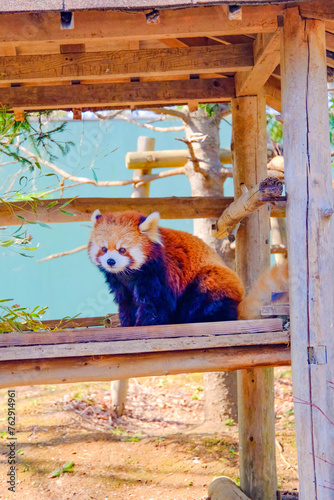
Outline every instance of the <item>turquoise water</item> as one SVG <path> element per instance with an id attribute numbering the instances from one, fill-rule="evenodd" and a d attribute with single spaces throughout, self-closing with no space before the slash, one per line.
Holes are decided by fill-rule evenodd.
<path id="1" fill-rule="evenodd" d="M 88 223 L 75 223 L 51 224 L 49 229 L 34 225 L 25 226 L 33 238 L 33 245 L 39 244 L 39 248 L 32 253 L 33 258 L 23 258 L 9 249 L 2 249 L 1 264 L 0 298 L 11 298 L 23 307 L 48 306 L 44 319 L 56 319 L 81 313 L 82 317 L 103 315 L 109 313 L 116 312 L 116 308 L 104 282 L 103 276 L 89 260 L 86 251 L 41 263 L 36 261 L 48 255 L 72 249 L 87 243 L 91 227 Z M 138 135 L 156 137 L 155 150 L 184 149 L 185 144 L 174 139 L 183 137 L 185 132 L 172 132 L 164 133 L 150 131 L 125 122 L 117 121 L 76 121 L 67 123 L 66 131 L 59 137 L 64 141 L 73 141 L 75 145 L 67 156 L 58 158 L 54 163 L 65 170 L 79 176 L 93 178 L 92 167 L 96 173 L 98 180 L 115 180 L 131 178 L 133 173 L 125 168 L 125 154 L 130 151 L 136 151 Z M 178 176 L 155 181 L 151 185 L 150 196 L 155 197 L 180 196 L 190 196 L 189 180 L 184 176 Z M 77 195 L 84 197 L 130 197 L 132 186 L 101 188 L 86 185 L 66 190 L 64 197 L 68 198 Z M 192 232 L 192 220 L 162 220 L 162 225 Z M 230 147 L 231 127 L 223 122 L 221 129 L 221 147 Z M 38 175 L 34 181 L 37 191 L 49 187 L 54 178 Z M 9 174 L 13 175 L 18 168 L 17 164 L 0 168 L 0 185 L 2 185 Z M 158 126 L 181 125 L 178 121 L 166 122 Z M 228 196 L 232 191 L 232 183 L 228 182 L 225 192 Z M 43 168 L 43 174 L 52 172 Z M 60 194 L 56 193 L 52 197 L 56 198 Z"/>

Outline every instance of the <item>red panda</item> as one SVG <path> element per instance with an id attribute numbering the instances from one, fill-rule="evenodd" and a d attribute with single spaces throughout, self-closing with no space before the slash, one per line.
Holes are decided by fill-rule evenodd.
<path id="1" fill-rule="evenodd" d="M 90 259 L 102 272 L 118 306 L 121 326 L 137 326 L 163 324 L 204 322 L 234 320 L 238 319 L 238 306 L 244 297 L 244 287 L 237 275 L 225 265 L 219 255 L 199 238 L 188 233 L 158 226 L 160 217 L 157 211 L 146 217 L 136 211 L 129 211 L 102 215 L 97 209 L 92 215 L 93 230 L 91 234 L 88 249 Z"/>

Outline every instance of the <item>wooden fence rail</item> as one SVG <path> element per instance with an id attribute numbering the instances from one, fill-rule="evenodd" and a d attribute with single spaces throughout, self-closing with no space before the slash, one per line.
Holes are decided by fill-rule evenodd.
<path id="1" fill-rule="evenodd" d="M 61 206 L 65 204 L 70 199 L 63 199 L 28 201 L 8 203 L 0 203 L 0 224 L 6 226 L 27 223 L 21 217 L 33 223 L 40 221 L 46 223 L 57 223 L 89 221 L 93 211 L 98 208 L 103 212 L 108 212 L 130 210 L 137 210 L 146 215 L 154 211 L 159 211 L 162 219 L 184 219 L 207 218 L 218 218 L 233 201 L 234 197 L 167 197 L 163 198 L 77 198 L 67 205 L 65 211 L 74 215 L 68 215 L 60 211 Z M 285 217 L 285 200 L 277 200 L 271 207 L 271 217 Z M 58 202 L 54 206 L 47 208 L 51 201 Z"/>

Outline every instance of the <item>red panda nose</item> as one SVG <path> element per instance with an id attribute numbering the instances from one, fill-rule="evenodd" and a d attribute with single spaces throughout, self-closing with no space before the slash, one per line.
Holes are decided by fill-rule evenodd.
<path id="1" fill-rule="evenodd" d="M 111 267 L 115 265 L 116 263 L 116 261 L 114 259 L 110 258 L 107 260 L 107 264 Z"/>

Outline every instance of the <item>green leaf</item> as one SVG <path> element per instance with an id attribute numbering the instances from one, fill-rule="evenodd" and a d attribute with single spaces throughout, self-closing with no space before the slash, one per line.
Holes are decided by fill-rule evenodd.
<path id="1" fill-rule="evenodd" d="M 58 210 L 62 213 L 70 216 L 74 216 L 74 214 L 70 212 L 63 210 Z"/>
<path id="2" fill-rule="evenodd" d="M 41 222 L 42 221 L 37 221 L 37 225 L 38 224 L 42 227 L 48 228 L 51 229 L 51 227 L 45 223 Z"/>
<path id="3" fill-rule="evenodd" d="M 92 169 L 93 176 L 95 181 L 98 182 L 98 179 L 94 169 Z"/>
<path id="4" fill-rule="evenodd" d="M 76 196 L 71 199 L 67 201 L 58 208 L 62 209 L 63 208 L 67 205 L 71 203 L 71 202 L 77 198 L 78 198 L 78 195 Z"/>
<path id="5" fill-rule="evenodd" d="M 50 203 L 46 206 L 46 209 L 48 209 L 56 205 L 57 205 L 58 202 L 56 201 L 54 201 Z"/>
<path id="6" fill-rule="evenodd" d="M 18 215 L 16 215 L 16 217 L 26 222 L 26 223 L 33 224 L 38 224 L 36 223 L 38 222 L 30 221 L 26 219 L 22 216 Z"/>

